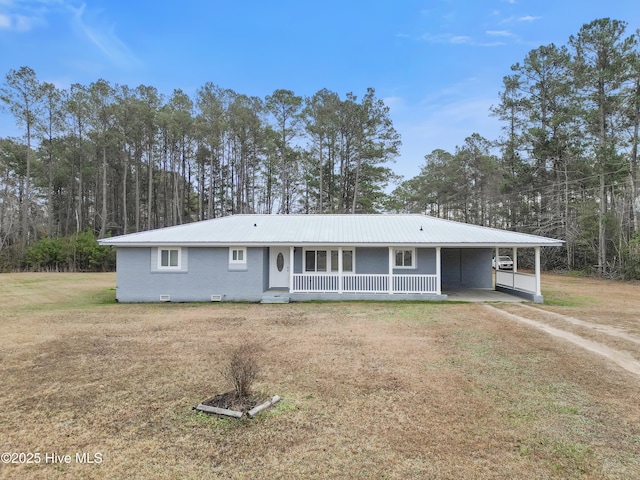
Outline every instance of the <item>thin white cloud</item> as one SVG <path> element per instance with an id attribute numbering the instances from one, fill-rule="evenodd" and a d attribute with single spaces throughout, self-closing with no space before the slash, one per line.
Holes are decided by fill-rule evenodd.
<path id="1" fill-rule="evenodd" d="M 37 17 L 32 17 L 21 15 L 16 15 L 14 18 L 14 30 L 21 32 L 26 32 L 31 30 L 37 26 L 44 24 L 43 20 Z"/>
<path id="2" fill-rule="evenodd" d="M 129 49 L 125 43 L 121 40 L 115 32 L 115 25 L 108 25 L 100 24 L 100 19 L 92 12 L 87 11 L 85 3 L 79 7 L 67 6 L 73 13 L 73 26 L 80 35 L 101 51 L 103 55 L 109 59 L 113 64 L 119 67 L 125 68 L 141 64 L 140 62 Z"/>
<path id="3" fill-rule="evenodd" d="M 513 16 L 505 18 L 499 23 L 504 24 L 510 24 L 522 22 L 532 22 L 540 20 L 544 17 L 540 16 L 537 16 L 525 15 L 526 16 L 515 17 Z"/>
<path id="4" fill-rule="evenodd" d="M 472 38 L 468 36 L 461 35 L 443 34 L 435 34 L 425 33 L 419 38 L 433 44 L 444 44 L 448 43 L 457 44 L 468 44 L 473 42 Z"/>
<path id="5" fill-rule="evenodd" d="M 61 15 L 68 20 L 75 33 L 84 41 L 100 51 L 114 66 L 125 68 L 141 64 L 140 62 L 116 33 L 115 25 L 106 21 L 100 11 L 89 8 L 86 3 L 81 3 L 77 0 L 0 0 L 0 30 L 19 32 L 23 33 L 31 31 L 38 27 L 46 25 L 51 17 Z M 56 28 L 62 28 L 57 19 Z"/>
<path id="6" fill-rule="evenodd" d="M 125 43 L 115 34 L 115 25 L 105 25 L 95 13 L 91 12 L 86 9 L 86 4 L 83 4 L 79 7 L 66 6 L 73 12 L 73 25 L 76 30 L 84 39 L 89 41 L 95 47 L 116 66 L 125 68 L 141 64 L 140 62 L 131 52 Z"/>
<path id="7" fill-rule="evenodd" d="M 17 5 L 9 1 L 4 2 L 0 1 L 0 30 L 19 32 L 27 32 L 38 26 L 45 24 L 45 20 L 39 12 L 28 8 L 23 8 L 24 4 Z"/>
<path id="8" fill-rule="evenodd" d="M 439 34 L 438 35 L 424 34 L 419 39 L 434 44 L 442 44 L 465 45 L 481 47 L 496 47 L 505 45 L 503 41 L 487 42 L 477 41 L 472 37 L 465 35 Z"/>
<path id="9" fill-rule="evenodd" d="M 507 43 L 505 42 L 499 41 L 496 41 L 492 42 L 481 42 L 474 45 L 476 45 L 482 47 L 499 47 L 507 45 Z"/>
<path id="10" fill-rule="evenodd" d="M 457 44 L 473 44 L 473 40 L 471 37 L 467 36 L 460 35 L 458 36 L 454 36 L 450 37 L 450 43 Z"/>
<path id="11" fill-rule="evenodd" d="M 485 32 L 485 33 L 490 36 L 501 37 L 513 37 L 514 35 L 513 33 L 507 30 L 489 30 Z"/>

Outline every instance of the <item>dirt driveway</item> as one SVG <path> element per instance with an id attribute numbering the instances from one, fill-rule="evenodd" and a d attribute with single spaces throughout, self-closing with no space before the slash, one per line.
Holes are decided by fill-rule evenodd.
<path id="1" fill-rule="evenodd" d="M 545 296 L 545 304 L 540 305 L 524 304 L 486 304 L 485 308 L 494 313 L 523 325 L 527 325 L 570 343 L 605 359 L 610 363 L 640 377 L 640 297 L 640 285 L 636 282 L 616 282 L 595 278 L 574 277 L 565 275 L 545 274 L 543 278 L 543 292 Z"/>
<path id="2" fill-rule="evenodd" d="M 524 304 L 520 305 L 504 305 L 496 306 L 485 303 L 485 307 L 509 318 L 541 330 L 549 334 L 563 339 L 582 348 L 605 358 L 626 370 L 640 377 L 640 363 L 637 359 L 640 352 L 640 337 L 632 335 L 619 328 L 591 322 Z"/>

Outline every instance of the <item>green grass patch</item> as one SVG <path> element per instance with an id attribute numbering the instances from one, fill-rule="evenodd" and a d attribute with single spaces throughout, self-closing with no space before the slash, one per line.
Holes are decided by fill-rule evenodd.
<path id="1" fill-rule="evenodd" d="M 112 305 L 117 303 L 116 298 L 116 288 L 106 288 L 96 292 L 95 294 L 89 297 L 89 302 L 98 305 Z"/>
<path id="2" fill-rule="evenodd" d="M 286 413 L 293 412 L 299 410 L 299 407 L 292 401 L 285 399 L 281 399 L 280 401 L 265 411 L 264 412 L 264 416 L 278 416 Z"/>
<path id="3" fill-rule="evenodd" d="M 225 418 L 196 410 L 182 408 L 174 413 L 174 419 L 176 426 L 182 430 L 203 429 L 214 430 L 223 433 L 231 431 L 238 427 L 242 420 L 231 418 Z"/>
<path id="4" fill-rule="evenodd" d="M 543 293 L 544 299 L 544 303 L 551 306 L 570 307 L 582 307 L 596 304 L 596 301 L 592 297 L 577 295 L 570 295 L 553 290 L 545 290 Z"/>

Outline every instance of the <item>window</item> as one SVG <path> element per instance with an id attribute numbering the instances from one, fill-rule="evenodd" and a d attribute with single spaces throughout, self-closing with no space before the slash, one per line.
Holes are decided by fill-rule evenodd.
<path id="1" fill-rule="evenodd" d="M 305 253 L 305 271 L 308 272 L 315 272 L 316 270 L 316 251 L 311 250 L 307 250 Z"/>
<path id="2" fill-rule="evenodd" d="M 339 250 L 323 250 L 305 250 L 305 272 L 333 272 L 335 273 L 339 271 Z M 353 272 L 353 250 L 343 250 L 342 254 L 343 262 L 343 272 Z"/>
<path id="3" fill-rule="evenodd" d="M 229 264 L 246 264 L 246 248 L 242 248 L 232 247 L 229 251 Z"/>
<path id="4" fill-rule="evenodd" d="M 305 250 L 305 272 L 327 272 L 327 250 Z"/>
<path id="5" fill-rule="evenodd" d="M 339 269 L 339 251 L 337 250 L 331 250 L 331 271 L 337 272 Z"/>
<path id="6" fill-rule="evenodd" d="M 394 249 L 395 259 L 395 268 L 415 268 L 415 249 Z"/>
<path id="7" fill-rule="evenodd" d="M 352 273 L 354 270 L 354 254 L 353 250 L 343 250 L 343 272 L 348 272 Z"/>
<path id="8" fill-rule="evenodd" d="M 181 261 L 180 248 L 159 248 L 158 255 L 158 269 L 175 269 L 179 270 L 181 267 Z"/>

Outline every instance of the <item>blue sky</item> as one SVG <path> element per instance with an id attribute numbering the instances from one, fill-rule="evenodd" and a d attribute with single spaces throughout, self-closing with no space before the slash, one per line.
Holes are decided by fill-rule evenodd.
<path id="1" fill-rule="evenodd" d="M 168 96 L 177 87 L 191 95 L 207 81 L 245 94 L 263 97 L 282 87 L 302 96 L 308 96 L 325 87 L 343 96 L 349 91 L 361 97 L 372 86 L 391 109 L 391 116 L 404 144 L 393 170 L 407 178 L 417 175 L 426 155 L 438 147 L 452 151 L 475 131 L 492 141 L 500 135 L 498 122 L 488 114 L 490 106 L 497 103 L 504 75 L 531 50 L 546 44 L 566 45 L 570 35 L 575 35 L 583 24 L 604 16 L 628 22 L 628 34 L 640 28 L 640 2 L 636 0 L 381 0 L 375 1 L 326 0 L 270 1 L 187 0 L 175 1 L 141 0 L 0 0 L 0 75 L 27 65 L 35 70 L 39 79 L 67 89 L 73 83 L 89 84 L 102 77 L 114 84 L 152 85 Z M 12 117 L 0 113 L 0 137 L 18 135 Z"/>

